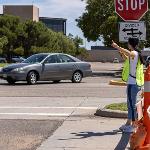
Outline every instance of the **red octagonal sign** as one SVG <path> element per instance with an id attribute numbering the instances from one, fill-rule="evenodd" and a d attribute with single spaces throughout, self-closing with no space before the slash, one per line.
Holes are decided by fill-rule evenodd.
<path id="1" fill-rule="evenodd" d="M 115 5 L 116 13 L 125 21 L 136 21 L 140 20 L 143 16 L 148 10 L 148 0 L 115 0 Z"/>

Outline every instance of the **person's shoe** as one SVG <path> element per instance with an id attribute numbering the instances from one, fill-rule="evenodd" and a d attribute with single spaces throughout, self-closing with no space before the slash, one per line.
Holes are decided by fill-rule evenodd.
<path id="1" fill-rule="evenodd" d="M 133 133 L 135 130 L 135 128 L 131 125 L 129 125 L 125 127 L 122 131 L 122 132 L 129 133 Z"/>

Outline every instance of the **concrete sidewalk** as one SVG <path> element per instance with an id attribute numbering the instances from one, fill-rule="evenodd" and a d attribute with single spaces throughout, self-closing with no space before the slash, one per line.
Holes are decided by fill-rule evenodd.
<path id="1" fill-rule="evenodd" d="M 94 117 L 95 116 L 87 117 L 78 117 L 70 116 L 70 117 L 66 119 L 62 126 L 58 128 L 56 132 L 44 142 L 42 144 L 37 150 L 124 150 L 129 148 L 129 144 L 128 143 L 130 135 L 126 133 L 122 134 L 118 129 L 125 121 L 124 119 L 114 119 L 110 118 Z"/>

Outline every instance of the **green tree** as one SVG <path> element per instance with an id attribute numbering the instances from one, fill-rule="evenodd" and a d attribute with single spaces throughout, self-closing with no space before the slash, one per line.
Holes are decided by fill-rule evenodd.
<path id="1" fill-rule="evenodd" d="M 79 38 L 81 37 L 76 36 L 73 40 L 75 44 L 76 48 L 75 56 L 76 55 L 80 55 L 82 52 L 82 48 L 81 50 L 80 45 L 83 45 L 83 39 Z"/>
<path id="2" fill-rule="evenodd" d="M 11 53 L 15 47 L 16 45 L 17 38 L 16 31 L 18 26 L 20 22 L 19 18 L 17 17 L 6 15 L 2 16 L 0 16 L 0 27 L 1 25 L 0 32 L 0 37 L 4 37 L 3 36 L 7 37 L 8 42 L 3 48 L 4 50 L 3 52 L 5 55 L 6 53 L 9 59 L 11 55 Z"/>
<path id="3" fill-rule="evenodd" d="M 23 31 L 24 31 L 21 37 L 23 48 L 24 46 L 24 53 L 25 57 L 26 57 L 32 54 L 31 48 L 32 46 L 36 46 L 41 47 L 41 44 L 44 48 L 44 43 L 48 42 L 46 41 L 48 37 L 46 33 L 48 30 L 45 26 L 45 25 L 40 22 L 30 21 L 32 20 L 28 20 L 24 22 L 23 27 Z M 45 37 L 44 35 L 45 33 Z"/>
<path id="4" fill-rule="evenodd" d="M 0 54 L 4 53 L 3 52 L 3 48 L 6 44 L 7 46 L 8 40 L 6 36 L 5 36 L 4 36 L 0 38 Z"/>
<path id="5" fill-rule="evenodd" d="M 16 55 L 20 56 L 24 56 L 24 48 L 21 46 L 13 50 L 13 53 Z"/>
<path id="6" fill-rule="evenodd" d="M 74 56 L 79 56 L 83 58 L 89 56 L 86 54 L 88 54 L 86 49 L 83 47 L 80 46 L 83 45 L 83 39 L 78 36 L 72 37 L 74 36 L 70 33 L 69 32 L 68 38 L 74 42 L 75 46 Z"/>
<path id="7" fill-rule="evenodd" d="M 118 22 L 123 20 L 115 13 L 114 0 L 87 0 L 87 4 L 85 12 L 76 20 L 79 26 L 83 32 L 85 37 L 90 41 L 90 40 L 94 41 L 103 39 L 104 41 L 104 45 L 109 46 L 111 45 L 111 41 L 112 39 L 118 42 L 119 40 L 118 35 L 119 37 L 118 28 Z M 145 45 L 148 46 L 150 42 L 150 11 L 143 17 L 142 21 L 143 19 L 146 23 L 147 27 L 147 42 L 145 42 Z M 149 6 L 150 4 L 150 0 L 149 1 Z"/>
<path id="8" fill-rule="evenodd" d="M 3 16 L 0 16 L 0 27 L 1 25 L 0 32 L 0 53 L 5 54 L 8 56 L 8 60 L 10 59 L 12 55 L 22 55 L 26 57 L 27 57 L 32 54 L 42 52 L 59 52 L 66 53 L 74 55 L 81 53 L 79 50 L 77 54 L 77 40 L 73 40 L 66 36 L 61 33 L 57 33 L 48 28 L 41 22 L 37 22 L 29 20 L 24 21 L 26 22 L 21 22 L 18 17 L 6 15 Z"/>
<path id="9" fill-rule="evenodd" d="M 72 54 L 72 52 L 74 49 L 74 43 L 64 35 L 61 33 L 57 33 L 53 31 L 52 30 L 47 28 L 44 24 L 40 22 L 26 21 L 24 26 L 24 30 L 26 34 L 24 34 L 23 46 L 25 51 L 25 56 L 26 56 L 30 55 L 34 53 L 45 52 L 61 52 L 68 53 Z"/>

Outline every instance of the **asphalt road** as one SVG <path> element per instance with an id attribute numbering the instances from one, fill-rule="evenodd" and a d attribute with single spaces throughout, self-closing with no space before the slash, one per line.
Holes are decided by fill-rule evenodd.
<path id="1" fill-rule="evenodd" d="M 91 77 L 83 79 L 82 83 L 78 84 L 71 83 L 71 81 L 62 81 L 58 84 L 50 82 L 39 82 L 35 85 L 27 85 L 26 82 L 19 82 L 14 85 L 8 85 L 6 81 L 0 80 L 0 139 L 0 150 L 34 150 L 47 138 L 69 117 L 79 117 L 83 118 L 88 117 L 94 117 L 95 110 L 99 107 L 103 107 L 107 104 L 117 102 L 121 102 L 125 100 L 125 87 L 115 86 L 109 85 L 109 81 L 114 77 L 98 77 Z M 109 64 L 92 63 L 93 70 L 97 70 L 103 72 L 107 71 L 112 72 L 120 68 L 121 64 L 114 64 L 111 68 Z"/>
<path id="2" fill-rule="evenodd" d="M 75 83 L 71 83 L 71 81 L 62 81 L 59 83 L 58 84 L 50 82 L 39 82 L 38 84 L 34 85 L 28 85 L 24 82 L 19 82 L 14 85 L 15 86 L 9 85 L 5 82 L 1 81 L 0 84 L 0 97 L 101 97 L 106 98 L 111 96 L 113 98 L 121 97 L 125 97 L 124 87 L 118 87 L 110 86 L 109 83 L 109 81 L 113 78 L 109 77 L 91 77 L 83 79 L 82 83 L 77 84 Z M 119 92 L 117 92 L 118 90 L 119 88 Z"/>
<path id="3" fill-rule="evenodd" d="M 34 150 L 42 143 L 44 139 L 48 138 L 62 123 L 61 121 L 43 120 L 0 120 L 0 149 L 3 150 Z"/>

